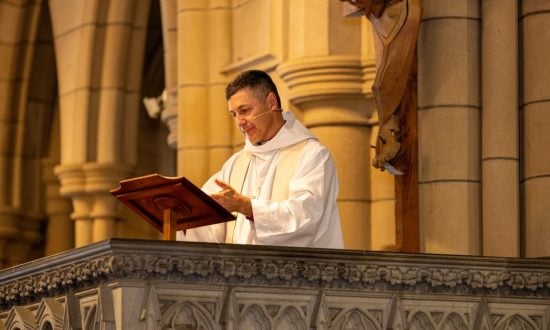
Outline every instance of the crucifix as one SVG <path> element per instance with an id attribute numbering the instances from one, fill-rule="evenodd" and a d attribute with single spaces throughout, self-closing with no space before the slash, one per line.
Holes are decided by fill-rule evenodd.
<path id="1" fill-rule="evenodd" d="M 396 246 L 392 249 L 405 252 L 419 252 L 418 171 L 417 142 L 417 89 L 416 46 L 421 14 L 421 0 L 339 0 L 344 2 L 344 15 L 349 16 L 363 15 L 369 20 L 373 25 L 377 72 L 372 88 L 374 104 L 379 118 L 379 130 L 375 147 L 376 155 L 372 162 L 373 167 L 395 174 L 395 190 Z"/>

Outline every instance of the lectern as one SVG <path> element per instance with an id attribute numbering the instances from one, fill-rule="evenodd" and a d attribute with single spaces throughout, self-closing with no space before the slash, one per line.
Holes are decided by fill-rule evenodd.
<path id="1" fill-rule="evenodd" d="M 164 240 L 175 240 L 177 231 L 234 220 L 234 216 L 194 184 L 184 177 L 167 177 L 155 174 L 139 177 L 121 181 L 118 189 L 110 190 L 112 194 L 154 227 L 163 233 Z"/>

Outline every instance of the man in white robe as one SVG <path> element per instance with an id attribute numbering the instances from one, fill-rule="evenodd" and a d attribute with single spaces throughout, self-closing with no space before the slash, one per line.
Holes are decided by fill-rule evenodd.
<path id="1" fill-rule="evenodd" d="M 226 91 L 230 114 L 235 118 L 236 125 L 246 135 L 245 147 L 227 160 L 220 171 L 212 176 L 202 188 L 227 210 L 237 215 L 236 221 L 212 225 L 178 232 L 178 240 L 214 242 L 330 248 L 343 248 L 344 244 L 336 200 L 339 186 L 335 165 L 330 152 L 289 112 L 282 112 L 278 92 L 269 75 L 262 71 L 252 70 L 243 73 L 227 86 Z"/>

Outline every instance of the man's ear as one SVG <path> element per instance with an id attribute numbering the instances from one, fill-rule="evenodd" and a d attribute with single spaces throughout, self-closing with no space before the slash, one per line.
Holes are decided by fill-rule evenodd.
<path id="1" fill-rule="evenodd" d="M 277 99 L 274 93 L 273 92 L 269 92 L 267 99 L 269 106 L 271 110 L 275 110 L 279 109 L 279 107 L 277 103 Z"/>

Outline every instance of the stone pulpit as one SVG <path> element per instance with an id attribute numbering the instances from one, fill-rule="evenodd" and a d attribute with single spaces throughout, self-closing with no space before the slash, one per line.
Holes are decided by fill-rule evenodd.
<path id="1" fill-rule="evenodd" d="M 340 250 L 118 239 L 110 239 L 0 271 L 0 329 L 301 329 L 550 329 L 550 260 L 414 254 Z"/>

